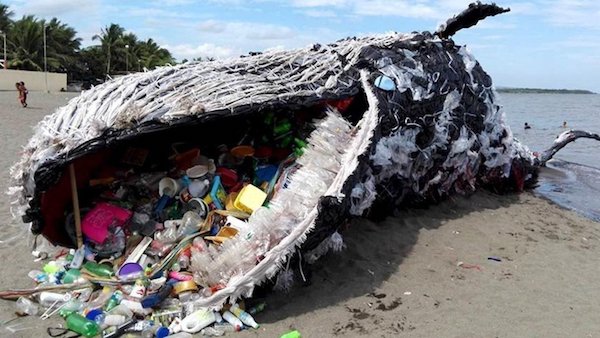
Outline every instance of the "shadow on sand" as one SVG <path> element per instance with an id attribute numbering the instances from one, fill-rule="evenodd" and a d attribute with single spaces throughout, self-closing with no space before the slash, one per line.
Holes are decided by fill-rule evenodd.
<path id="1" fill-rule="evenodd" d="M 311 273 L 310 285 L 304 287 L 296 272 L 295 284 L 290 292 L 271 292 L 264 297 L 252 301 L 266 301 L 269 310 L 256 315 L 257 320 L 264 323 L 272 323 L 287 318 L 342 303 L 348 299 L 373 293 L 379 286 L 401 267 L 403 260 L 409 255 L 417 241 L 421 229 L 438 229 L 448 220 L 459 219 L 473 212 L 504 208 L 519 201 L 518 195 L 507 195 L 499 196 L 483 191 L 469 197 L 456 197 L 425 209 L 414 209 L 399 211 L 397 216 L 388 218 L 378 224 L 362 218 L 354 220 L 342 234 L 346 247 L 341 253 L 329 253 L 311 266 Z"/>

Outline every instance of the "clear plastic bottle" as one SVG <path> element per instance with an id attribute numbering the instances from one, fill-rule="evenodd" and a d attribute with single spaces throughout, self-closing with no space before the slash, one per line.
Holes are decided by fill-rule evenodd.
<path id="1" fill-rule="evenodd" d="M 188 211 L 183 215 L 182 222 L 181 226 L 177 229 L 177 238 L 181 238 L 191 234 L 198 231 L 204 220 L 199 214 L 193 211 Z"/>
<path id="2" fill-rule="evenodd" d="M 37 315 L 39 309 L 38 305 L 29 299 L 24 297 L 19 297 L 17 301 L 16 302 L 17 314 L 22 315 L 26 315 L 33 316 Z"/>
<path id="3" fill-rule="evenodd" d="M 28 274 L 29 277 L 38 283 L 42 283 L 48 281 L 48 276 L 45 272 L 38 270 L 31 270 Z"/>
<path id="4" fill-rule="evenodd" d="M 164 228 L 162 231 L 155 233 L 154 238 L 155 240 L 164 244 L 168 244 L 173 243 L 177 240 L 177 227 L 180 221 L 174 221 L 170 220 L 164 222 Z"/>
<path id="5" fill-rule="evenodd" d="M 83 263 L 85 254 L 85 248 L 86 247 L 82 246 L 76 250 L 73 251 L 73 258 L 70 263 L 69 268 L 74 269 L 80 269 Z"/>
<path id="6" fill-rule="evenodd" d="M 159 338 L 163 338 L 168 336 L 170 332 L 169 329 L 151 321 L 148 321 L 153 324 L 151 324 L 143 329 L 142 328 L 141 334 L 143 338 L 152 338 L 156 337 Z"/>

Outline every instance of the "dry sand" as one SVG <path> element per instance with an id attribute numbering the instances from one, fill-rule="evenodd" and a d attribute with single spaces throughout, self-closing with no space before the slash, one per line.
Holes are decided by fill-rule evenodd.
<path id="1" fill-rule="evenodd" d="M 470 198 L 455 198 L 427 209 L 403 211 L 381 223 L 358 220 L 351 223 L 344 235 L 346 248 L 342 253 L 328 255 L 314 265 L 312 272 L 312 285 L 305 287 L 298 286 L 289 294 L 276 293 L 267 297 L 267 310 L 255 317 L 262 325 L 259 330 L 236 333 L 232 337 L 277 336 L 296 328 L 306 337 L 562 337 L 592 337 L 600 334 L 600 290 L 598 257 L 600 253 L 598 224 L 527 193 L 502 197 L 481 191 Z M 0 190 L 7 190 L 8 167 L 16 160 L 21 147 L 31 135 L 31 126 L 73 95 L 31 93 L 29 109 L 19 108 L 14 93 L 0 92 L 1 137 L 0 158 Z M 33 286 L 26 273 L 41 265 L 33 262 L 27 238 L 0 246 L 0 255 L 4 262 L 0 279 L 0 289 Z M 0 328 L 0 337 L 23 337 L 46 336 L 46 327 L 63 322 L 56 318 L 45 321 L 25 317 L 14 322 L 31 329 L 11 334 L 3 324 Z M 0 237 L 6 238 L 22 225 L 10 218 L 7 196 L 0 198 Z M 13 318 L 14 302 L 0 300 L 0 321 Z M 488 260 L 492 256 L 499 257 L 501 261 Z"/>

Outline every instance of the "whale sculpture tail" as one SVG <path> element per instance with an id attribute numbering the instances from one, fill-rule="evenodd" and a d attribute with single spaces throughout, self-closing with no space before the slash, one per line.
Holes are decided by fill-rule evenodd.
<path id="1" fill-rule="evenodd" d="M 580 130 L 567 130 L 559 135 L 555 140 L 552 146 L 537 156 L 536 161 L 537 166 L 544 166 L 557 152 L 563 148 L 568 144 L 574 141 L 579 138 L 587 138 L 594 139 L 600 141 L 600 135 L 598 134 Z"/>
<path id="2" fill-rule="evenodd" d="M 478 1 L 470 4 L 469 7 L 457 15 L 451 18 L 439 27 L 435 34 L 442 38 L 442 39 L 450 37 L 463 28 L 467 28 L 475 25 L 480 21 L 490 16 L 494 16 L 500 14 L 510 11 L 510 8 L 503 8 L 498 6 L 494 3 L 490 4 L 483 4 Z"/>

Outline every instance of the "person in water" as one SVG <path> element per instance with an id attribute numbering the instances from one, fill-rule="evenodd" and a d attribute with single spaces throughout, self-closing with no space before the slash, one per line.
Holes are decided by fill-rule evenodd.
<path id="1" fill-rule="evenodd" d="M 525 121 L 524 128 L 525 129 L 531 129 L 531 126 L 526 122 Z"/>
<path id="2" fill-rule="evenodd" d="M 565 128 L 567 128 L 567 122 L 565 121 L 563 121 L 562 127 Z"/>

